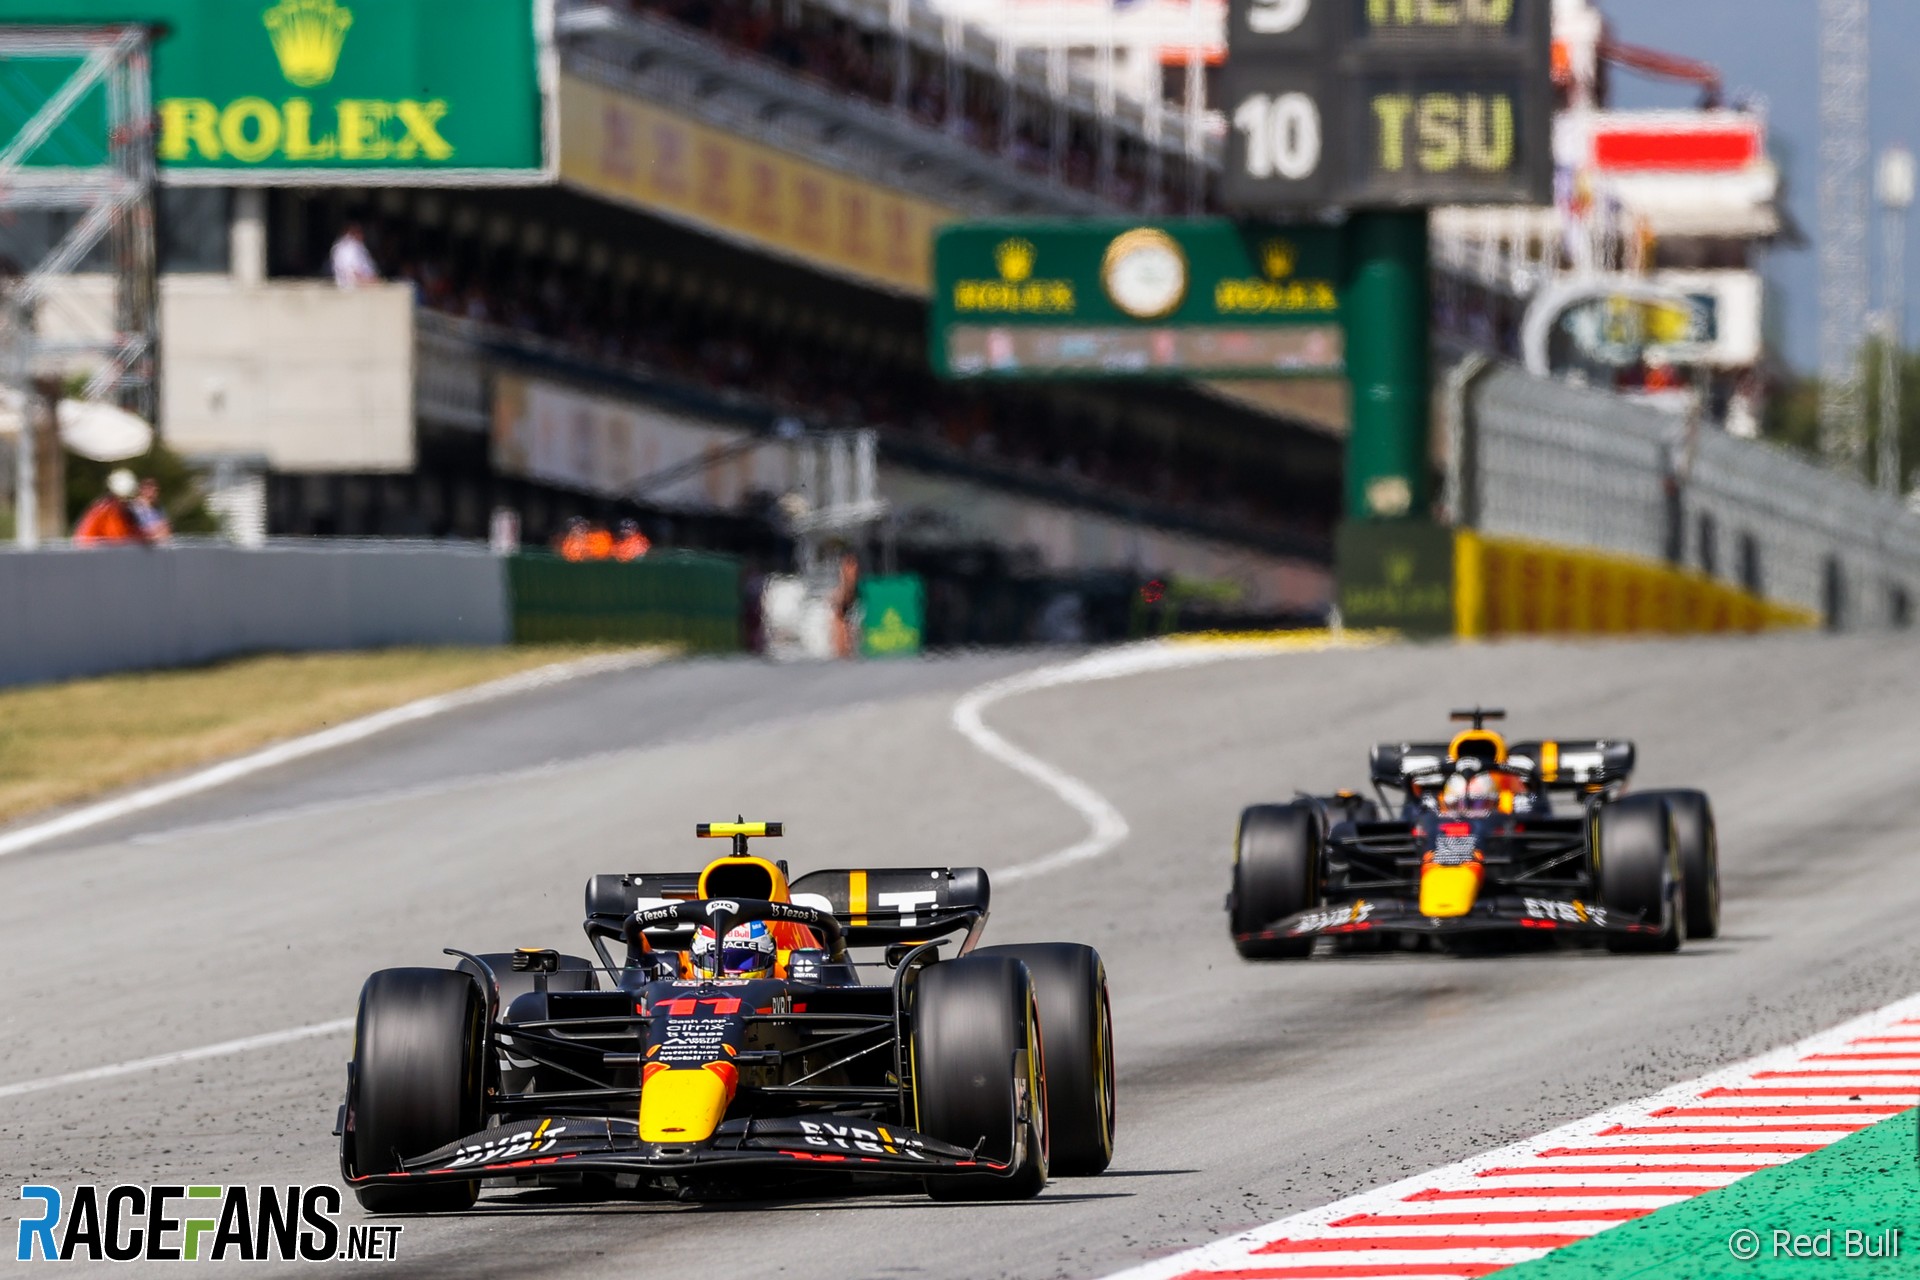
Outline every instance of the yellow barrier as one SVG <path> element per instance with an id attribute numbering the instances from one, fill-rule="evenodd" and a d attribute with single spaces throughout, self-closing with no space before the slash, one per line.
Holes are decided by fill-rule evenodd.
<path id="1" fill-rule="evenodd" d="M 1564 634 L 1672 634 L 1746 632 L 1819 626 L 1819 616 L 1812 610 L 1770 601 L 1690 570 L 1616 554 L 1573 549 L 1517 539 L 1487 537 L 1462 529 L 1455 536 L 1455 632 L 1462 637 Z"/>

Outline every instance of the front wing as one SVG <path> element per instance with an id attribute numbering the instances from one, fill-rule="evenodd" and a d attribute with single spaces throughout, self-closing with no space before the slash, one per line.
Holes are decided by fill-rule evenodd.
<path id="1" fill-rule="evenodd" d="M 681 1145 L 642 1142 L 634 1120 L 556 1116 L 520 1121 L 478 1133 L 423 1156 L 405 1160 L 397 1172 L 347 1177 L 352 1187 L 580 1173 L 634 1174 L 642 1177 L 760 1171 L 799 1173 L 894 1174 L 922 1177 L 1011 1173 L 1013 1166 L 897 1126 L 831 1116 L 803 1119 L 727 1121 L 704 1143 Z"/>
<path id="2" fill-rule="evenodd" d="M 1436 917 L 1420 914 L 1417 898 L 1364 898 L 1298 913 L 1259 930 L 1239 936 L 1241 941 L 1377 933 L 1446 934 L 1536 929 L 1570 935 L 1604 936 L 1610 934 L 1659 933 L 1659 921 L 1646 922 L 1643 913 L 1622 913 L 1580 900 L 1503 894 L 1480 898 L 1466 914 L 1454 917 Z"/>

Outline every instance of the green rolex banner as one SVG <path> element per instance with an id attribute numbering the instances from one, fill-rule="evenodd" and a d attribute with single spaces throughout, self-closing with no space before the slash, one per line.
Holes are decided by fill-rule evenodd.
<path id="1" fill-rule="evenodd" d="M 551 180 L 554 160 L 544 84 L 550 77 L 549 0 L 11 0 L 3 19 L 11 24 L 96 25 L 133 21 L 156 24 L 153 75 L 157 157 L 169 183 L 319 185 L 400 181 L 488 185 Z M 12 136 L 45 97 L 0 92 L 0 137 Z M 73 163 L 55 147 L 43 147 L 34 164 Z M 32 79 L 44 79 L 50 68 L 32 70 Z"/>
<path id="2" fill-rule="evenodd" d="M 1396 629 L 1409 636 L 1431 637 L 1449 634 L 1454 628 L 1454 531 L 1422 520 L 1347 521 L 1337 529 L 1335 559 L 1337 598 L 1344 625 L 1359 628 Z"/>
<path id="3" fill-rule="evenodd" d="M 865 578 L 860 582 L 859 595 L 863 621 L 862 650 L 870 657 L 912 656 L 922 651 L 925 602 L 923 583 L 917 574 L 903 574 Z"/>

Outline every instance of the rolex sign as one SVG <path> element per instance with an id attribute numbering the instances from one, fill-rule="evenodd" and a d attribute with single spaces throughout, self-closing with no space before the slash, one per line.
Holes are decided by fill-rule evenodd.
<path id="1" fill-rule="evenodd" d="M 157 159 L 172 182 L 313 184 L 434 180 L 480 184 L 544 180 L 551 174 L 540 73 L 548 36 L 537 24 L 546 7 L 531 0 L 13 0 L 7 21 L 75 25 L 140 19 L 160 26 L 152 57 Z M 0 98 L 0 132 L 16 106 Z M 38 163 L 72 163 L 48 155 Z"/>

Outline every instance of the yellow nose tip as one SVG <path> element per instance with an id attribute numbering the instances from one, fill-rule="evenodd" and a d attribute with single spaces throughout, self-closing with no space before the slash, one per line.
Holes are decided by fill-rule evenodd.
<path id="1" fill-rule="evenodd" d="M 1475 901 L 1482 871 L 1476 864 L 1454 866 L 1428 866 L 1423 869 L 1420 885 L 1419 908 L 1423 916 L 1444 918 L 1463 916 L 1470 911 Z"/>
<path id="2" fill-rule="evenodd" d="M 649 1072 L 642 1086 L 639 1120 L 641 1141 L 664 1143 L 690 1143 L 707 1140 L 722 1121 L 733 1093 L 730 1064 L 716 1063 L 710 1067 L 727 1067 L 727 1073 L 705 1067 L 661 1069 Z"/>

